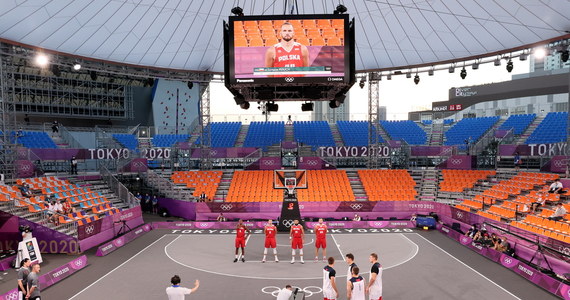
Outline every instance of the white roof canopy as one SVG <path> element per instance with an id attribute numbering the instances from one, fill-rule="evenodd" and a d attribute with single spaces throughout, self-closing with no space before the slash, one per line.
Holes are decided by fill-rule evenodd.
<path id="1" fill-rule="evenodd" d="M 0 7 L 0 39 L 84 57 L 136 65 L 198 71 L 223 72 L 222 20 L 226 20 L 234 6 L 242 6 L 245 15 L 262 15 L 283 14 L 285 1 L 256 0 L 69 0 L 2 0 Z M 445 61 L 457 61 L 516 48 L 567 35 L 570 30 L 570 0 L 347 0 L 342 2 L 356 21 L 356 70 L 368 70 L 402 68 L 412 65 L 427 65 Z M 319 14 L 332 13 L 339 1 L 324 0 L 298 1 L 298 10 L 299 14 Z"/>

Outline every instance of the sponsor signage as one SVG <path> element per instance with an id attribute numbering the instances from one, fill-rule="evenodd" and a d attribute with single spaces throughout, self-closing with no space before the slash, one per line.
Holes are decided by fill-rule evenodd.
<path id="1" fill-rule="evenodd" d="M 120 237 L 106 243 L 98 247 L 96 254 L 96 256 L 104 256 L 109 254 L 128 243 L 137 238 L 148 232 L 152 229 L 151 225 L 145 224 L 131 231 Z"/>
<path id="2" fill-rule="evenodd" d="M 474 96 L 478 94 L 478 91 L 470 87 L 465 87 L 467 88 L 455 88 L 455 97 L 469 97 Z"/>

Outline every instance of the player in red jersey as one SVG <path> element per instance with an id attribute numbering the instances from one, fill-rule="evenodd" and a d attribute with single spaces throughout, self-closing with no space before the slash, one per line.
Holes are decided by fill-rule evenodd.
<path id="1" fill-rule="evenodd" d="M 239 255 L 238 257 L 238 252 L 239 248 L 241 248 L 242 256 L 241 258 L 242 262 L 245 262 L 245 250 L 246 240 L 250 233 L 250 230 L 244 225 L 242 220 L 240 219 L 238 222 L 236 230 L 235 247 L 235 256 L 234 263 L 238 261 Z"/>
<path id="2" fill-rule="evenodd" d="M 304 264 L 303 255 L 303 249 L 304 231 L 303 226 L 299 224 L 299 220 L 294 220 L 294 224 L 291 226 L 290 235 L 290 239 L 292 239 L 292 258 L 291 263 L 292 265 L 295 261 L 296 249 L 300 249 L 300 261 L 303 265 Z"/>
<path id="3" fill-rule="evenodd" d="M 293 40 L 295 35 L 293 25 L 290 23 L 286 22 L 282 24 L 280 32 L 281 37 L 281 41 L 268 49 L 265 55 L 265 67 L 309 67 L 309 52 L 306 46 L 296 42 Z M 286 75 L 286 76 L 290 77 L 295 75 Z M 303 76 L 301 75 L 296 75 L 297 76 Z"/>
<path id="4" fill-rule="evenodd" d="M 323 249 L 322 250 L 323 258 L 323 262 L 327 262 L 326 249 L 327 246 L 326 241 L 326 234 L 328 230 L 326 224 L 324 224 L 323 220 L 321 217 L 318 221 L 318 222 L 319 223 L 314 226 L 315 238 L 315 260 L 313 261 L 317 262 L 318 260 L 318 256 L 319 248 Z"/>
<path id="5" fill-rule="evenodd" d="M 275 262 L 279 262 L 277 254 L 276 245 L 276 236 L 277 228 L 273 223 L 271 219 L 270 218 L 264 228 L 265 238 L 265 244 L 264 253 L 262 261 L 262 263 L 266 263 L 266 256 L 269 248 L 273 248 L 273 253 L 275 257 Z"/>

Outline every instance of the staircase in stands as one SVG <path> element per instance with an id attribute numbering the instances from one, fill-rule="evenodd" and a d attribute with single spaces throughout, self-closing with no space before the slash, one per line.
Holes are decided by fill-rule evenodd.
<path id="1" fill-rule="evenodd" d="M 342 137 L 339 131 L 336 123 L 334 123 L 329 125 L 334 140 L 337 147 L 340 147 L 344 145 Z"/>
<path id="2" fill-rule="evenodd" d="M 285 142 L 293 142 L 295 141 L 294 132 L 294 127 L 290 125 L 285 125 Z"/>
<path id="3" fill-rule="evenodd" d="M 63 139 L 60 134 L 56 134 L 52 136 L 51 137 L 53 141 L 57 146 L 57 148 L 62 149 L 70 148 L 69 147 L 69 143 Z"/>
<path id="4" fill-rule="evenodd" d="M 496 176 L 492 176 L 487 180 L 482 181 L 476 184 L 472 189 L 468 190 L 463 193 L 463 199 L 474 199 L 475 195 L 482 194 L 484 191 L 489 189 L 502 180 L 508 180 L 515 176 L 518 172 L 511 170 L 497 170 Z"/>
<path id="5" fill-rule="evenodd" d="M 140 149 L 148 149 L 152 148 L 152 143 L 151 138 L 138 138 L 139 148 Z"/>
<path id="6" fill-rule="evenodd" d="M 427 134 L 429 134 L 429 145 L 432 146 L 438 146 L 443 145 L 444 133 L 444 125 L 441 121 L 437 123 L 432 123 L 431 126 L 431 132 Z"/>
<path id="7" fill-rule="evenodd" d="M 384 140 L 385 141 L 391 140 L 391 139 L 382 126 L 378 125 L 377 127 L 378 131 L 378 133 Z"/>
<path id="8" fill-rule="evenodd" d="M 544 120 L 545 116 L 537 116 L 533 121 L 521 135 L 517 137 L 514 143 L 517 144 L 524 144 L 527 139 L 534 131 L 543 120 Z"/>
<path id="9" fill-rule="evenodd" d="M 249 125 L 242 125 L 239 132 L 234 146 L 237 147 L 243 147 L 244 142 L 246 138 L 248 130 L 249 130 Z"/>
<path id="10" fill-rule="evenodd" d="M 418 200 L 425 201 L 435 201 L 437 194 L 439 179 L 439 170 L 431 169 L 426 170 L 414 170 L 411 174 L 415 181 L 420 183 L 416 187 L 418 194 Z"/>
<path id="11" fill-rule="evenodd" d="M 215 195 L 213 200 L 216 202 L 224 202 L 228 193 L 233 176 L 234 171 L 224 170 L 222 176 L 222 177 Z"/>
<path id="12" fill-rule="evenodd" d="M 191 131 L 190 137 L 188 141 L 190 145 L 193 145 L 198 139 L 201 135 L 201 128 L 200 126 L 196 126 L 192 132 Z"/>
<path id="13" fill-rule="evenodd" d="M 346 170 L 347 176 L 353 192 L 356 201 L 368 201 L 368 197 L 365 190 L 361 180 L 356 170 Z"/>

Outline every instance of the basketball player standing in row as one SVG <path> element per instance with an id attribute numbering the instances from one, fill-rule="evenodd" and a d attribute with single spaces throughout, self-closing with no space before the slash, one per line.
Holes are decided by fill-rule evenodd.
<path id="1" fill-rule="evenodd" d="M 371 253 L 369 260 L 372 265 L 370 273 L 368 286 L 366 290 L 369 295 L 369 300 L 382 300 L 382 277 L 383 269 L 381 265 L 378 261 L 378 255 L 375 253 Z"/>
<path id="2" fill-rule="evenodd" d="M 350 277 L 347 282 L 347 299 L 352 300 L 365 300 L 365 281 L 363 277 L 359 275 L 359 268 L 355 266 L 352 268 L 352 272 Z"/>
<path id="3" fill-rule="evenodd" d="M 303 255 L 303 249 L 304 231 L 303 226 L 299 224 L 299 220 L 294 220 L 294 225 L 291 226 L 290 233 L 290 237 L 292 244 L 292 258 L 291 263 L 292 265 L 295 261 L 296 249 L 299 249 L 299 253 L 300 259 L 301 264 L 304 264 Z"/>
<path id="4" fill-rule="evenodd" d="M 265 238 L 265 244 L 264 253 L 262 261 L 262 263 L 266 263 L 266 257 L 268 250 L 268 249 L 272 248 L 273 249 L 273 253 L 275 257 L 275 262 L 279 262 L 276 249 L 276 235 L 277 229 L 275 225 L 273 223 L 271 219 L 270 218 L 264 228 Z"/>
<path id="5" fill-rule="evenodd" d="M 313 261 L 317 262 L 318 260 L 318 256 L 319 248 L 322 248 L 323 260 L 323 262 L 326 262 L 327 258 L 326 257 L 326 246 L 327 248 L 326 239 L 326 234 L 328 230 L 326 224 L 323 223 L 323 219 L 321 217 L 318 221 L 318 222 L 319 223 L 314 226 L 315 238 L 315 260 Z"/>
<path id="6" fill-rule="evenodd" d="M 337 299 L 339 294 L 336 284 L 336 272 L 333 267 L 335 261 L 333 257 L 329 257 L 327 261 L 328 265 L 323 268 L 323 286 L 322 291 L 324 300 L 333 300 Z"/>
<path id="7" fill-rule="evenodd" d="M 345 256 L 345 260 L 349 266 L 348 265 L 347 276 L 347 281 L 349 281 L 350 280 L 352 276 L 352 269 L 358 266 L 354 263 L 354 255 L 351 253 L 347 253 Z"/>
<path id="8" fill-rule="evenodd" d="M 281 41 L 268 49 L 265 55 L 265 67 L 309 67 L 309 52 L 307 47 L 298 43 L 293 40 L 295 35 L 293 24 L 286 22 L 282 24 L 280 31 Z"/>
<path id="9" fill-rule="evenodd" d="M 240 247 L 241 249 L 242 256 L 240 261 L 245 262 L 245 252 L 246 240 L 250 233 L 251 233 L 249 229 L 244 225 L 242 220 L 240 219 L 238 222 L 236 230 L 235 247 L 235 256 L 234 263 L 238 261 L 239 256 L 238 255 Z"/>

